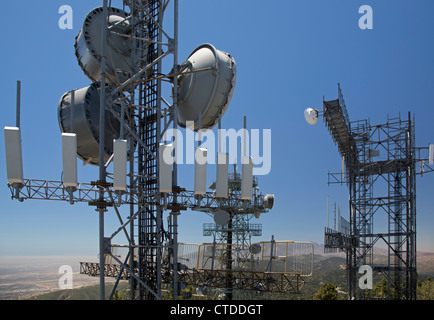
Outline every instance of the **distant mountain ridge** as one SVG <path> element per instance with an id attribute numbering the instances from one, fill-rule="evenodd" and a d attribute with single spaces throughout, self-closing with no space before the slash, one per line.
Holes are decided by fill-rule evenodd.
<path id="1" fill-rule="evenodd" d="M 346 257 L 345 253 L 336 253 L 324 254 L 324 244 L 313 243 L 314 249 L 313 274 L 309 277 L 305 277 L 306 282 L 301 291 L 303 293 L 297 295 L 291 294 L 273 294 L 272 299 L 282 299 L 311 300 L 323 283 L 326 282 L 336 285 L 342 297 L 345 295 L 347 278 L 345 269 L 346 265 Z M 32 297 L 32 299 L 43 300 L 97 300 L 99 297 L 99 285 L 94 285 L 71 290 L 60 290 Z M 426 276 L 434 277 L 434 253 L 426 252 L 418 252 L 417 258 L 418 270 L 421 280 L 426 279 Z M 387 250 L 383 249 L 377 249 L 377 259 L 387 259 Z M 127 281 L 118 289 L 123 292 L 127 286 Z M 108 292 L 113 284 L 107 284 Z"/>
<path id="2" fill-rule="evenodd" d="M 434 252 L 429 252 L 417 251 L 416 256 L 417 270 L 419 274 L 434 276 Z M 334 257 L 341 257 L 345 259 L 346 255 L 344 252 L 328 253 L 324 253 L 324 245 L 318 243 L 312 242 L 314 246 L 314 252 L 315 256 L 319 256 L 327 258 Z M 380 248 L 374 247 L 374 260 L 380 263 L 385 262 L 385 258 L 388 256 L 388 250 L 384 248 Z"/>

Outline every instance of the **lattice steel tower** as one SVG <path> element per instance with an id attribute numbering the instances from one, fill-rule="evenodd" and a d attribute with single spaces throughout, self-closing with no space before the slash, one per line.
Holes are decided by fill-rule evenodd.
<path id="1" fill-rule="evenodd" d="M 86 203 L 95 207 L 99 215 L 99 263 L 81 262 L 80 272 L 100 277 L 100 299 L 105 299 L 105 276 L 130 279 L 130 299 L 161 299 L 164 285 L 176 300 L 180 291 L 180 277 L 185 278 L 184 283 L 197 283 L 196 270 L 180 270 L 178 259 L 178 215 L 188 209 L 216 212 L 223 207 L 238 208 L 251 212 L 267 212 L 273 205 L 261 194 L 245 197 L 228 197 L 227 186 L 223 183 L 223 192 L 219 197 L 206 190 L 206 174 L 198 174 L 199 187 L 192 192 L 178 186 L 178 164 L 164 161 L 164 153 L 178 143 L 178 126 L 195 131 L 212 129 L 227 109 L 235 87 L 236 71 L 235 61 L 231 55 L 208 44 L 201 45 L 180 65 L 178 61 L 178 0 L 124 0 L 122 9 L 112 7 L 107 0 L 103 0 L 103 5 L 89 12 L 75 41 L 75 54 L 81 69 L 92 82 L 88 87 L 69 91 L 61 97 L 58 108 L 58 117 L 62 138 L 62 154 L 63 170 L 62 181 L 27 179 L 23 177 L 20 124 L 18 115 L 16 127 L 5 127 L 5 142 L 8 184 L 13 199 L 21 201 L 27 199 L 58 200 L 72 203 Z M 99 175 L 98 180 L 85 183 L 77 181 L 77 156 L 86 164 L 97 166 Z M 105 227 L 105 216 L 109 208 L 115 211 L 120 227 L 107 237 Z M 173 23 L 169 23 L 171 30 L 164 27 L 164 15 L 171 4 Z M 115 244 L 111 241 L 119 234 L 124 234 L 127 244 Z M 129 216 L 120 210 L 120 206 L 129 207 Z M 129 252 L 123 256 L 115 253 L 123 249 Z M 20 110 L 18 89 L 17 100 L 17 116 Z M 227 172 L 218 177 L 227 181 Z M 172 129 L 173 135 L 167 138 L 166 133 Z M 163 60 L 166 66 L 170 69 L 163 72 Z M 201 148 L 202 156 L 207 153 L 206 148 Z M 199 166 L 202 172 L 207 162 Z"/>
<path id="2" fill-rule="evenodd" d="M 329 173 L 329 184 L 347 184 L 349 192 L 349 221 L 341 217 L 336 229 L 325 228 L 325 252 L 344 251 L 347 257 L 347 270 L 349 297 L 357 299 L 372 298 L 372 290 L 362 290 L 359 285 L 360 267 L 364 265 L 371 268 L 375 279 L 379 273 L 387 280 L 387 299 L 416 299 L 417 274 L 416 259 L 416 175 L 434 170 L 428 164 L 428 158 L 421 158 L 421 152 L 429 149 L 415 146 L 415 122 L 409 113 L 407 119 L 395 118 L 388 118 L 385 124 L 371 125 L 369 120 L 361 120 L 350 123 L 340 86 L 338 90 L 338 99 L 330 101 L 323 101 L 323 116 L 325 124 L 338 148 L 343 160 L 343 171 L 338 173 Z M 381 243 L 385 244 L 388 252 L 387 262 L 377 260 L 373 249 Z"/>
<path id="3" fill-rule="evenodd" d="M 213 236 L 213 245 L 212 249 L 214 252 L 216 247 L 226 246 L 226 251 L 224 256 L 226 270 L 237 270 L 241 269 L 252 253 L 248 250 L 252 245 L 252 237 L 262 236 L 262 224 L 254 223 L 250 223 L 253 217 L 259 218 L 261 212 L 242 206 L 233 207 L 229 205 L 221 207 L 226 211 L 221 211 L 217 213 L 213 212 L 214 219 L 217 223 L 205 223 L 203 226 L 203 236 Z M 236 165 L 234 165 L 234 172 L 229 174 L 228 182 L 230 194 L 228 198 L 240 198 L 241 192 L 241 183 L 242 179 L 241 174 L 236 172 Z M 234 296 L 233 282 L 237 280 L 229 274 L 224 289 L 225 295 L 228 300 L 232 300 Z M 252 188 L 256 190 L 258 184 L 257 177 L 253 177 L 253 183 Z M 241 294 L 246 294 L 237 289 L 238 294 L 237 299 L 239 299 Z M 199 209 L 199 210 L 210 214 L 209 210 Z M 215 182 L 209 187 L 215 190 Z M 257 199 L 256 192 L 254 191 L 253 199 Z M 270 197 L 268 201 L 272 202 L 275 199 Z"/>

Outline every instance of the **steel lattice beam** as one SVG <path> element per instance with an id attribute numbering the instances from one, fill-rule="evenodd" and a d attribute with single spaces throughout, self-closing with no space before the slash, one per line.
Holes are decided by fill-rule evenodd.
<path id="1" fill-rule="evenodd" d="M 295 274 L 275 272 L 262 272 L 235 270 L 215 270 L 211 272 L 210 270 L 186 270 L 184 271 L 179 271 L 178 275 L 180 282 L 197 287 L 219 288 L 223 289 L 227 287 L 228 279 L 231 280 L 231 289 L 235 290 L 268 292 L 273 293 L 287 293 L 300 294 L 302 289 L 307 281 L 299 274 Z M 123 280 L 130 279 L 131 275 L 129 271 L 123 269 L 122 265 L 114 264 L 104 264 L 105 277 L 119 277 Z M 80 273 L 92 276 L 99 276 L 100 269 L 98 263 L 80 262 Z M 173 279 L 173 273 L 168 269 L 162 269 L 162 276 L 163 282 L 170 284 Z M 135 272 L 138 271 L 136 267 Z"/>
<path id="2" fill-rule="evenodd" d="M 72 190 L 64 186 L 61 181 L 40 180 L 32 179 L 25 179 L 20 186 L 8 184 L 11 193 L 11 197 L 21 201 L 30 199 L 63 201 L 74 203 L 87 203 L 91 205 L 100 200 L 100 189 L 97 183 L 79 183 L 77 187 Z M 176 194 L 177 203 L 173 193 L 169 193 L 160 206 L 166 206 L 167 209 L 171 209 L 175 206 L 182 210 L 190 209 L 203 211 L 211 213 L 218 209 L 235 208 L 242 214 L 259 211 L 263 212 L 267 210 L 264 206 L 263 200 L 265 196 L 259 195 L 255 197 L 250 201 L 242 200 L 235 197 L 230 197 L 226 199 L 221 199 L 215 198 L 213 192 L 208 192 L 204 195 L 198 196 L 192 191 L 181 189 Z M 123 194 L 118 193 L 107 185 L 105 194 L 104 201 L 106 206 L 134 204 L 144 200 L 144 196 L 135 190 L 127 187 L 127 191 Z M 148 205 L 154 205 L 153 197 L 149 197 Z"/>

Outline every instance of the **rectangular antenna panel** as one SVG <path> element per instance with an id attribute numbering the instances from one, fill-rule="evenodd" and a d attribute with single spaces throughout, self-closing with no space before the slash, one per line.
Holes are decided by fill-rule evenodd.
<path id="1" fill-rule="evenodd" d="M 194 194 L 199 194 L 201 195 L 206 194 L 206 188 L 207 166 L 207 149 L 205 148 L 197 148 L 195 154 L 195 175 Z"/>
<path id="2" fill-rule="evenodd" d="M 229 155 L 226 153 L 218 153 L 217 156 L 217 174 L 216 189 L 216 193 L 215 197 L 218 198 L 227 198 L 228 196 L 228 181 Z"/>
<path id="3" fill-rule="evenodd" d="M 77 139 L 76 134 L 72 133 L 62 133 L 62 150 L 63 172 L 63 185 L 67 187 L 77 187 Z"/>
<path id="4" fill-rule="evenodd" d="M 113 186 L 114 190 L 119 191 L 126 191 L 126 180 L 127 158 L 127 140 L 115 139 L 114 138 L 113 143 L 114 148 L 113 151 L 114 154 L 113 159 Z"/>
<path id="5" fill-rule="evenodd" d="M 166 144 L 160 143 L 159 152 L 159 193 L 168 192 L 172 192 L 172 167 L 173 161 L 172 152 L 173 148 L 172 144 Z"/>
<path id="6" fill-rule="evenodd" d="M 241 199 L 244 200 L 251 200 L 252 196 L 253 182 L 253 159 L 254 158 L 245 156 L 242 160 L 242 171 L 241 192 Z"/>
<path id="7" fill-rule="evenodd" d="M 343 182 L 345 179 L 345 157 L 342 157 L 342 163 L 341 178 Z"/>
<path id="8" fill-rule="evenodd" d="M 429 147 L 429 165 L 434 165 L 434 144 L 430 144 Z"/>
<path id="9" fill-rule="evenodd" d="M 376 157 L 380 156 L 380 150 L 369 149 L 368 152 L 368 156 L 371 157 Z"/>
<path id="10" fill-rule="evenodd" d="M 7 175 L 8 183 L 23 183 L 23 167 L 22 156 L 21 135 L 20 128 L 14 127 L 4 127 L 5 145 L 6 159 L 7 171 Z"/>

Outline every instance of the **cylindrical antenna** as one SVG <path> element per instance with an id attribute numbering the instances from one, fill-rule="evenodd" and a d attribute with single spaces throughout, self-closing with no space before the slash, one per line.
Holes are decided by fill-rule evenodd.
<path id="1" fill-rule="evenodd" d="M 221 114 L 219 114 L 218 117 L 218 151 L 220 154 L 221 150 Z"/>
<path id="2" fill-rule="evenodd" d="M 341 222 L 341 217 L 340 219 L 342 212 L 342 193 L 340 193 L 340 201 L 339 216 L 339 225 Z"/>
<path id="3" fill-rule="evenodd" d="M 20 113 L 21 95 L 21 81 L 18 80 L 17 83 L 17 91 L 16 108 L 16 127 L 20 128 Z"/>
<path id="4" fill-rule="evenodd" d="M 167 119 L 168 115 L 166 111 L 164 114 L 164 127 L 163 142 L 166 143 L 167 141 L 167 129 L 166 131 L 167 125 Z"/>
<path id="5" fill-rule="evenodd" d="M 202 113 L 200 112 L 199 111 L 198 127 L 198 145 L 200 146 L 202 141 L 201 132 L 202 126 L 202 122 L 201 117 L 202 119 Z"/>
<path id="6" fill-rule="evenodd" d="M 244 127 L 243 136 L 244 134 L 243 139 L 244 139 L 243 148 L 243 155 L 246 156 L 247 156 L 247 151 L 246 153 L 247 148 L 246 146 L 247 142 L 247 138 L 246 134 L 247 136 L 246 130 L 247 132 L 247 123 L 246 116 L 244 116 Z"/>
<path id="7" fill-rule="evenodd" d="M 124 131 L 125 111 L 125 104 L 122 100 L 121 105 L 121 111 L 120 128 L 120 139 L 124 139 Z"/>
<path id="8" fill-rule="evenodd" d="M 344 182 L 345 176 L 345 158 L 346 157 L 342 156 L 342 168 L 341 175 L 342 183 Z"/>
<path id="9" fill-rule="evenodd" d="M 337 222 L 336 217 L 337 219 L 336 214 L 336 200 L 334 203 L 334 229 L 336 232 L 337 227 L 337 223 L 336 225 Z"/>

